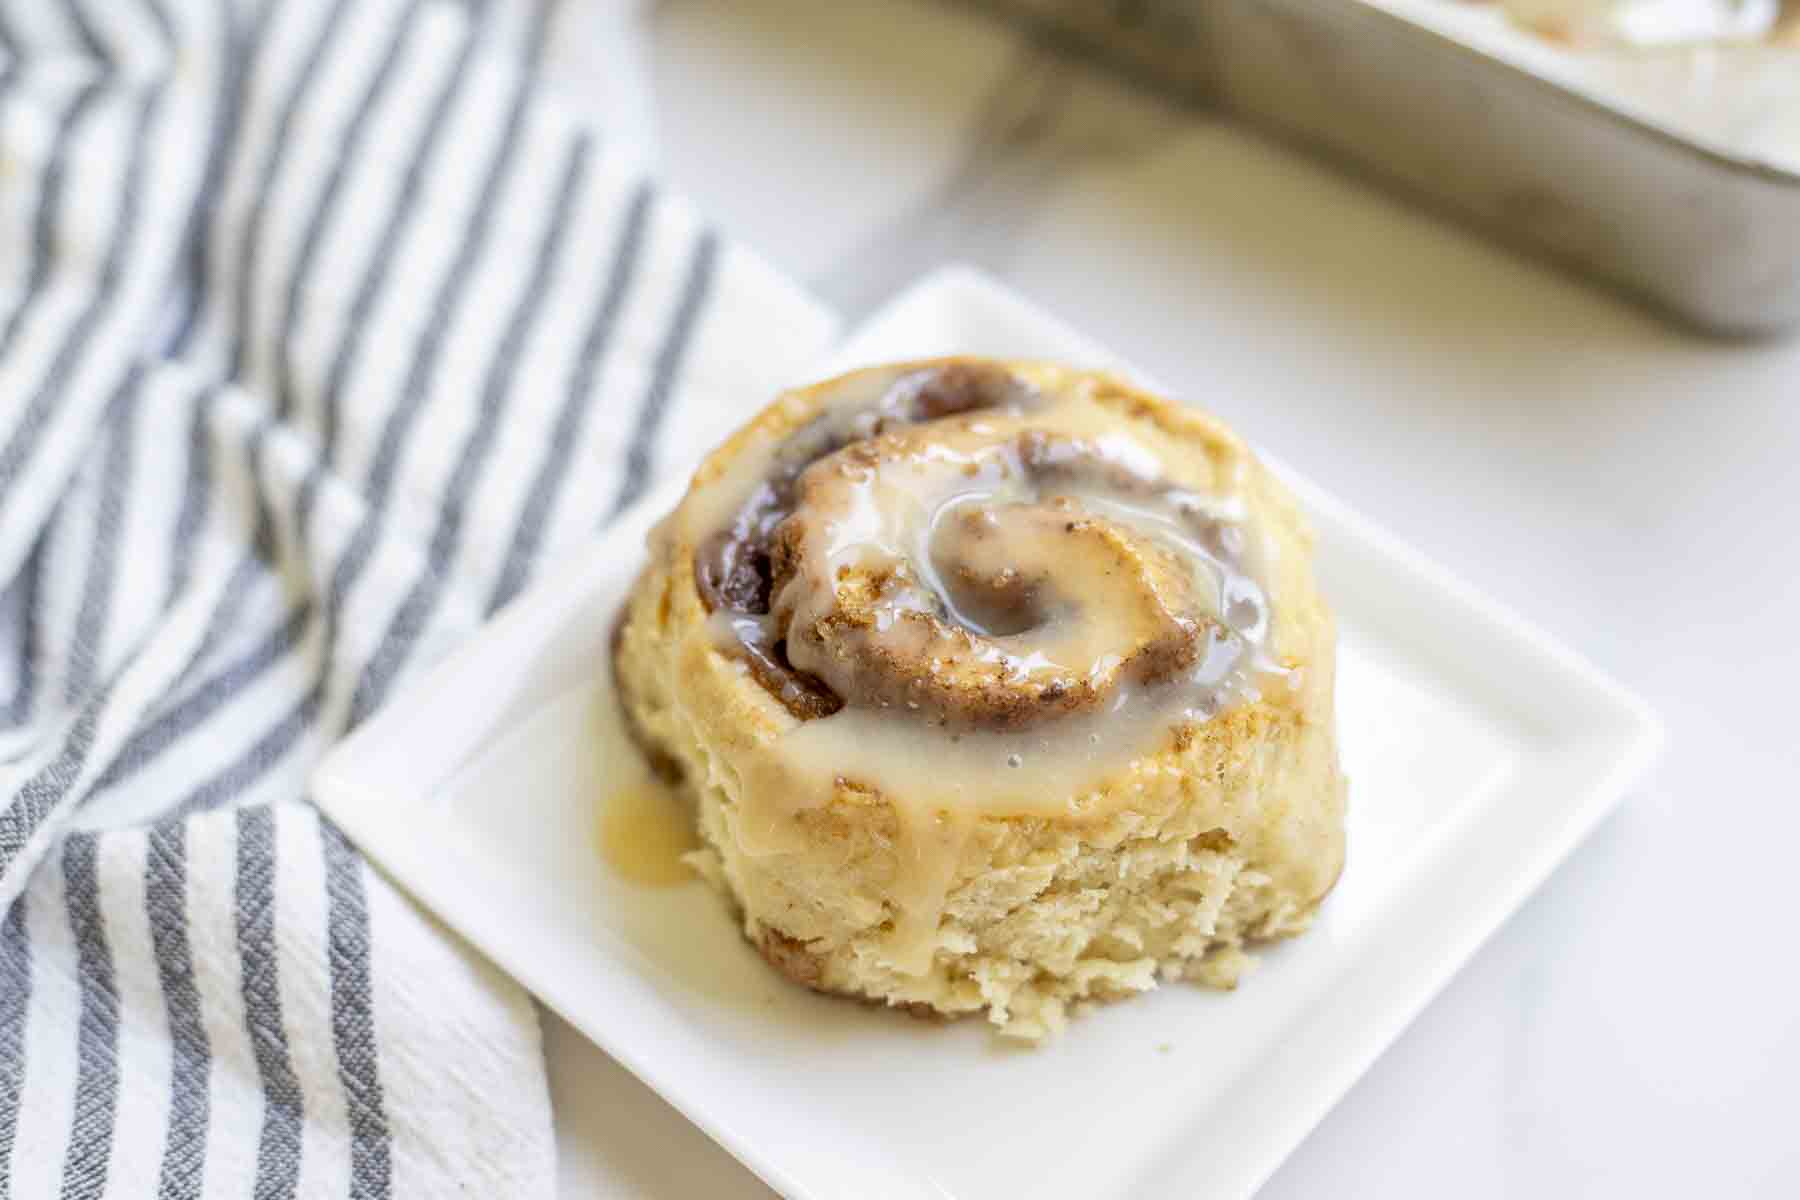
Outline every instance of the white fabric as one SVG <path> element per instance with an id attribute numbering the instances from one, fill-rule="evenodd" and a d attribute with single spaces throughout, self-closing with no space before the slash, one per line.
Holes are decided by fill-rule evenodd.
<path id="1" fill-rule="evenodd" d="M 714 439 L 818 354 L 835 331 L 830 315 L 635 172 L 642 156 L 539 93 L 534 70 L 557 20 L 539 7 L 432 0 L 0 0 L 0 1197 L 550 1196 L 554 1147 L 536 1020 L 528 998 L 374 873 L 304 798 L 309 768 L 330 744 L 527 583 L 541 562 L 575 553 L 669 462 Z"/>

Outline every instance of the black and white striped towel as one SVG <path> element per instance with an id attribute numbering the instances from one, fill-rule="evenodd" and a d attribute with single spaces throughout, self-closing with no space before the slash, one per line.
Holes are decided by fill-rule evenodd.
<path id="1" fill-rule="evenodd" d="M 708 440 L 820 351 L 834 329 L 829 314 L 627 170 L 610 144 L 533 86 L 534 68 L 558 23 L 539 8 L 416 0 L 0 0 L 0 1045 L 0 1197 L 549 1196 L 554 1147 L 535 1016 L 528 998 L 397 894 L 304 799 L 308 769 L 324 748 L 529 580 L 537 564 L 580 548 L 681 447 Z"/>

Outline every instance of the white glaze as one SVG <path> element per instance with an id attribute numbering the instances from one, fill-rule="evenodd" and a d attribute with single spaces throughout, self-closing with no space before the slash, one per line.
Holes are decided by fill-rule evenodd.
<path id="1" fill-rule="evenodd" d="M 739 763 L 737 836 L 748 854 L 773 856 L 798 848 L 800 812 L 825 806 L 843 788 L 878 794 L 899 818 L 890 960 L 898 970 L 924 971 L 964 837 L 977 816 L 1082 817 L 1129 799 L 1104 786 L 1138 759 L 1167 748 L 1179 727 L 1198 725 L 1272 687 L 1296 685 L 1267 651 L 1273 619 L 1258 579 L 1267 552 L 1240 496 L 1241 478 L 1213 479 L 1165 438 L 1149 436 L 1093 399 L 1085 385 L 909 427 L 880 421 L 911 380 L 905 369 L 848 376 L 820 416 L 783 440 L 770 435 L 741 448 L 722 475 L 695 489 L 658 538 L 693 547 L 734 523 L 770 477 L 848 439 L 851 444 L 812 463 L 797 480 L 791 544 L 796 567 L 773 596 L 769 615 L 716 610 L 697 634 L 722 655 L 781 641 L 794 668 L 819 678 L 847 702 L 832 715 L 791 722 Z M 955 695 L 965 679 L 1028 692 L 1065 680 L 1085 702 L 1070 709 L 1027 707 L 1025 720 L 958 722 L 912 694 Z M 971 608 L 955 578 L 1023 580 L 1032 589 L 1023 628 L 1000 629 Z M 855 577 L 882 581 L 875 605 L 847 623 L 842 580 Z M 917 669 L 890 687 L 865 687 L 872 666 L 894 659 Z M 1151 650 L 1174 646 L 1181 656 L 1174 668 L 1150 672 Z M 800 635 L 827 626 L 829 642 Z"/>

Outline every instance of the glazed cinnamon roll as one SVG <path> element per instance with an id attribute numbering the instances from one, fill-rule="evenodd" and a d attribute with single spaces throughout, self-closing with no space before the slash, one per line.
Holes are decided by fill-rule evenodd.
<path id="1" fill-rule="evenodd" d="M 952 359 L 867 369 L 784 395 L 704 462 L 681 505 L 661 523 L 615 639 L 614 675 L 631 724 L 650 752 L 674 762 L 699 805 L 702 871 L 737 903 L 746 935 L 773 965 L 806 985 L 948 1016 L 983 1011 L 1007 1034 L 1033 1039 L 1059 1027 L 1071 1002 L 1122 997 L 1178 976 L 1231 987 L 1247 960 L 1244 945 L 1302 932 L 1342 869 L 1344 792 L 1333 735 L 1333 622 L 1312 578 L 1309 530 L 1287 492 L 1219 422 L 1103 375 L 1038 364 Z"/>

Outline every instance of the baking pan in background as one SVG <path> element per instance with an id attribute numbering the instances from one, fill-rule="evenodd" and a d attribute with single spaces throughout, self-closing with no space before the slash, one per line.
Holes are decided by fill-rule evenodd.
<path id="1" fill-rule="evenodd" d="M 1188 97 L 1213 103 L 1371 171 L 1413 194 L 1435 201 L 1510 244 L 1540 254 L 1625 290 L 1690 324 L 1720 334 L 1755 335 L 1788 331 L 1800 324 L 1800 172 L 1689 134 L 1659 121 L 1364 0 L 976 0 L 1060 38 L 1074 38 L 1134 73 Z"/>

